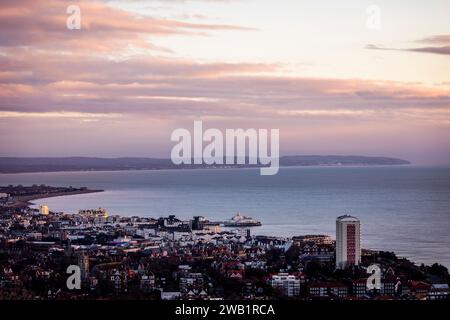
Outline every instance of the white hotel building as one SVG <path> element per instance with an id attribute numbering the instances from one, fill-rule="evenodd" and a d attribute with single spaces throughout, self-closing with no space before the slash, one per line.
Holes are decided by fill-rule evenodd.
<path id="1" fill-rule="evenodd" d="M 336 268 L 341 269 L 351 265 L 359 265 L 361 258 L 360 235 L 360 223 L 359 219 L 349 215 L 344 215 L 337 218 L 336 223 Z"/>

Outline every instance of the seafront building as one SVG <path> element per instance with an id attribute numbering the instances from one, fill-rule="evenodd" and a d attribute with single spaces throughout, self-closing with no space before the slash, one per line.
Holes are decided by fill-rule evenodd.
<path id="1" fill-rule="evenodd" d="M 46 205 L 41 205 L 40 204 L 39 209 L 40 214 L 44 215 L 48 215 L 49 213 L 49 207 Z"/>
<path id="2" fill-rule="evenodd" d="M 355 217 L 348 215 L 344 215 L 337 218 L 336 223 L 336 268 L 341 269 L 354 265 L 359 265 L 361 261 L 360 231 L 360 221 Z"/>

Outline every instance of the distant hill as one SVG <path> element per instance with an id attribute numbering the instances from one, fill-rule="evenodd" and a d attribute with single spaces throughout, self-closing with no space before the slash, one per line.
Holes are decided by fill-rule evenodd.
<path id="1" fill-rule="evenodd" d="M 201 165 L 184 165 L 178 166 L 173 164 L 170 159 L 144 158 L 131 157 L 123 158 L 106 158 L 84 157 L 42 157 L 38 158 L 26 157 L 0 157 L 0 173 L 7 173 L 34 172 L 79 171 L 142 170 L 173 169 L 198 168 L 204 168 L 208 167 L 221 168 L 230 167 L 230 165 L 217 165 L 213 166 Z M 327 155 L 323 156 L 317 155 L 299 155 L 297 156 L 286 156 L 280 157 L 280 166 L 345 166 L 398 165 L 410 164 L 410 162 L 405 160 L 385 157 L 352 156 L 347 156 Z M 235 165 L 232 167 L 258 167 L 258 165 Z"/>
<path id="2" fill-rule="evenodd" d="M 280 158 L 280 164 L 283 166 L 307 166 L 326 165 L 330 166 L 339 165 L 360 165 L 364 166 L 377 165 L 403 165 L 410 164 L 410 161 L 395 158 L 383 157 L 357 156 L 349 156 L 327 155 L 302 155 L 298 156 L 284 156 Z"/>

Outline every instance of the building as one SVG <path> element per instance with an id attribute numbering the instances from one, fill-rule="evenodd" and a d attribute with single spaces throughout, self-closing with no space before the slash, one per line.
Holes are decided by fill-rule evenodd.
<path id="1" fill-rule="evenodd" d="M 270 281 L 271 286 L 276 290 L 279 291 L 285 295 L 289 297 L 299 296 L 300 292 L 300 279 L 293 275 L 289 275 L 288 273 L 278 273 L 278 275 L 273 275 Z"/>
<path id="2" fill-rule="evenodd" d="M 142 291 L 147 293 L 153 291 L 155 288 L 155 278 L 154 274 L 150 271 L 149 271 L 142 275 L 140 283 L 140 288 Z"/>
<path id="3" fill-rule="evenodd" d="M 381 286 L 380 293 L 382 295 L 389 296 L 393 296 L 397 294 L 398 292 L 398 288 L 397 284 L 399 280 L 399 279 L 392 275 L 388 275 L 383 278 L 381 282 Z"/>
<path id="4" fill-rule="evenodd" d="M 318 245 L 331 245 L 333 242 L 330 235 L 317 235 L 311 234 L 309 235 L 295 236 L 291 239 L 297 244 L 300 244 L 305 243 L 312 242 Z"/>
<path id="5" fill-rule="evenodd" d="M 116 270 L 114 274 L 110 277 L 114 290 L 115 293 L 117 294 L 127 292 L 127 277 L 126 273 Z"/>
<path id="6" fill-rule="evenodd" d="M 47 205 L 41 205 L 40 204 L 39 209 L 40 214 L 44 215 L 48 215 L 49 213 L 49 209 Z"/>
<path id="7" fill-rule="evenodd" d="M 337 218 L 336 223 L 336 268 L 342 269 L 352 265 L 359 265 L 361 258 L 360 235 L 360 223 L 359 219 L 349 215 L 344 215 Z"/>
<path id="8" fill-rule="evenodd" d="M 328 245 L 322 244 L 323 245 L 318 245 L 313 242 L 303 243 L 300 246 L 300 255 L 299 257 L 301 261 L 312 260 L 317 260 L 323 262 L 332 262 L 334 258 L 334 248 L 332 245 Z"/>
<path id="9" fill-rule="evenodd" d="M 428 292 L 427 299 L 430 300 L 449 300 L 450 298 L 450 292 L 449 285 L 447 284 L 433 284 Z"/>
<path id="10" fill-rule="evenodd" d="M 179 292 L 161 292 L 161 300 L 176 300 L 181 298 L 181 293 Z"/>
<path id="11" fill-rule="evenodd" d="M 190 273 L 185 276 L 180 278 L 179 281 L 179 285 L 180 291 L 182 294 L 186 294 L 191 291 L 195 293 L 201 292 L 204 288 L 204 283 L 203 274 L 201 273 Z"/>
<path id="12" fill-rule="evenodd" d="M 108 214 L 106 210 L 102 208 L 97 208 L 99 209 L 91 209 L 83 210 L 79 210 L 79 215 L 86 216 L 94 217 L 99 218 L 108 218 Z"/>
<path id="13" fill-rule="evenodd" d="M 312 283 L 308 285 L 308 293 L 311 298 L 346 298 L 348 295 L 348 287 L 344 283 L 338 282 L 315 282 L 317 283 Z"/>
<path id="14" fill-rule="evenodd" d="M 81 273 L 81 277 L 83 281 L 89 278 L 89 272 L 90 268 L 89 261 L 89 255 L 84 253 L 80 253 L 78 257 L 78 266 L 80 267 Z"/>
<path id="15" fill-rule="evenodd" d="M 428 295 L 431 288 L 431 284 L 421 281 L 414 281 L 412 280 L 408 282 L 409 289 L 412 295 L 417 299 L 423 299 L 427 298 L 427 294 Z"/>
<path id="16" fill-rule="evenodd" d="M 191 224 L 191 229 L 194 230 L 203 230 L 204 226 L 205 218 L 201 216 L 194 216 L 192 221 Z"/>
<path id="17" fill-rule="evenodd" d="M 353 296 L 360 298 L 366 296 L 367 294 L 367 278 L 359 278 L 361 279 L 354 280 L 352 283 L 352 290 Z"/>

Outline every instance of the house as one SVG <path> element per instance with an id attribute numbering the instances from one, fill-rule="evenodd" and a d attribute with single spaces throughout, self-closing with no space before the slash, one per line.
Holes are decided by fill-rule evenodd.
<path id="1" fill-rule="evenodd" d="M 408 285 L 411 293 L 413 295 L 418 299 L 424 299 L 426 298 L 431 287 L 431 285 L 422 281 L 409 281 Z"/>

